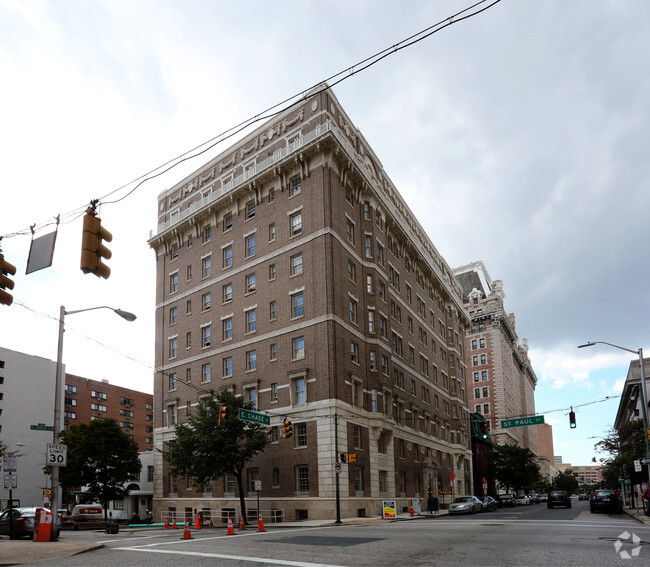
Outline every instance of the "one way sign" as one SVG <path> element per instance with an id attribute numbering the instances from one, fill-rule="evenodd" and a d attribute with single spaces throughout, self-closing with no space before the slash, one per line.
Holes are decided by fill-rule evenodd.
<path id="1" fill-rule="evenodd" d="M 640 462 L 642 465 L 647 464 L 645 465 L 650 465 L 650 457 L 640 458 Z"/>

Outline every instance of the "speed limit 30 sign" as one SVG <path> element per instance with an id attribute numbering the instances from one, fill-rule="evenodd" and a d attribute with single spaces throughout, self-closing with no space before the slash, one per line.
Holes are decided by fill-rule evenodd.
<path id="1" fill-rule="evenodd" d="M 67 446 L 62 444 L 61 445 L 57 444 L 49 443 L 47 444 L 46 459 L 47 465 L 52 466 L 64 467 L 67 466 Z"/>

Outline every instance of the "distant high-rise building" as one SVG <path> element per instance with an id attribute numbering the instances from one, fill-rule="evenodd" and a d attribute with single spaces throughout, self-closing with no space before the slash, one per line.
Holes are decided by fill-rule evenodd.
<path id="1" fill-rule="evenodd" d="M 491 279 L 483 263 L 479 261 L 454 269 L 454 275 L 462 287 L 464 307 L 471 321 L 471 328 L 465 339 L 468 366 L 467 385 L 470 409 L 483 415 L 490 420 L 492 440 L 498 444 L 515 443 L 538 454 L 536 426 L 501 428 L 501 420 L 535 415 L 534 393 L 537 379 L 528 356 L 528 345 L 525 337 L 520 343 L 515 326 L 515 315 L 506 313 L 504 305 L 503 281 Z"/>
<path id="2" fill-rule="evenodd" d="M 174 428 L 203 399 L 226 389 L 242 396 L 271 419 L 269 447 L 246 468 L 246 490 L 254 495 L 255 481 L 261 480 L 260 508 L 284 511 L 286 518 L 334 518 L 336 479 L 339 483 L 342 515 L 379 514 L 382 497 L 396 499 L 401 510 L 413 498 L 450 492 L 452 479 L 459 494 L 472 492 L 464 336 L 469 320 L 463 308 L 461 287 L 382 168 L 381 163 L 329 89 L 321 91 L 288 108 L 158 197 L 158 228 L 149 240 L 157 259 L 156 312 L 155 446 L 160 450 L 174 435 Z M 219 478 L 199 492 L 188 479 L 175 477 L 157 452 L 156 514 L 184 508 L 208 509 L 217 514 L 239 506 L 234 477 Z M 340 453 L 355 453 L 356 463 L 337 464 Z M 281 436 L 285 417 L 293 423 L 293 437 Z"/>

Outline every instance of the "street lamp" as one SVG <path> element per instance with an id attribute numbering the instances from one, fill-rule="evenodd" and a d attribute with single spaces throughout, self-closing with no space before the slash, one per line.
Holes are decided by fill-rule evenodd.
<path id="1" fill-rule="evenodd" d="M 615 348 L 639 355 L 640 371 L 640 377 L 642 401 L 642 414 L 644 426 L 644 433 L 646 449 L 646 457 L 650 459 L 650 435 L 648 427 L 647 402 L 646 382 L 644 368 L 643 349 L 634 350 L 607 342 L 603 341 L 590 341 L 585 344 L 580 345 L 576 348 L 583 348 L 592 346 L 596 344 L 605 344 Z M 648 478 L 648 485 L 650 485 L 650 464 L 647 464 Z"/>
<path id="2" fill-rule="evenodd" d="M 53 436 L 53 444 L 58 444 L 59 436 L 62 429 L 61 416 L 61 404 L 63 396 L 63 388 L 64 380 L 62 355 L 63 353 L 63 342 L 65 326 L 65 316 L 99 309 L 109 309 L 124 319 L 130 322 L 135 321 L 137 317 L 132 313 L 107 306 L 100 306 L 70 311 L 66 311 L 64 306 L 60 306 L 58 338 L 57 359 L 55 378 L 55 394 L 54 413 Z M 59 466 L 52 466 L 51 471 L 52 498 L 51 500 L 53 513 L 60 508 L 60 496 L 58 488 L 59 478 Z"/>

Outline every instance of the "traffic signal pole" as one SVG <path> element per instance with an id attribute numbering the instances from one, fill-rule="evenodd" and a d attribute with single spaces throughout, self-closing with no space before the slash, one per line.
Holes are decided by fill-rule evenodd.
<path id="1" fill-rule="evenodd" d="M 336 500 L 336 519 L 335 524 L 341 524 L 340 503 L 340 498 L 339 475 L 340 477 L 339 467 L 335 467 L 335 478 Z M 335 449 L 335 454 L 336 464 L 339 465 L 338 440 L 338 424 L 337 413 L 334 413 L 335 444 L 334 451 Z"/>

